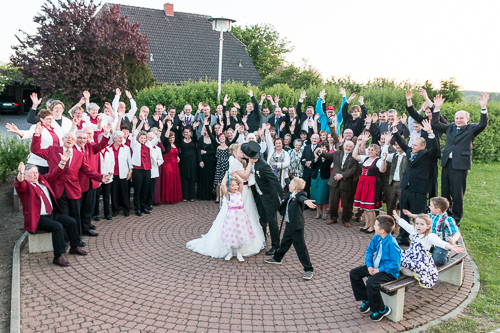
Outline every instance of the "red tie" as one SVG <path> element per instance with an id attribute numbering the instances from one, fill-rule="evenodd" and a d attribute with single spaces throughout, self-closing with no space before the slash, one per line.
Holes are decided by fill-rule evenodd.
<path id="1" fill-rule="evenodd" d="M 42 186 L 38 186 L 41 192 L 41 197 L 45 206 L 46 212 L 47 214 L 51 214 L 53 210 L 50 200 L 47 197 L 45 193 L 41 187 Z"/>

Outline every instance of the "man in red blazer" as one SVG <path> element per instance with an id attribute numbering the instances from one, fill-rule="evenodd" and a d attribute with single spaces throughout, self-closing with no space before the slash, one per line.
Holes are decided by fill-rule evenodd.
<path id="1" fill-rule="evenodd" d="M 99 152 L 106 147 L 109 141 L 109 133 L 112 128 L 112 124 L 108 123 L 105 127 L 101 141 L 98 143 L 93 143 L 94 131 L 89 126 L 83 130 L 76 131 L 76 143 L 75 147 L 84 154 L 87 163 L 93 171 L 97 172 Z M 80 170 L 79 176 L 81 189 L 82 193 L 80 202 L 81 202 L 80 216 L 83 234 L 93 237 L 98 236 L 98 233 L 94 232 L 95 226 L 91 225 L 94 190 L 100 185 L 100 182 L 92 181 Z"/>
<path id="2" fill-rule="evenodd" d="M 35 134 L 32 139 L 31 148 L 31 152 L 47 160 L 49 167 L 49 172 L 56 168 L 59 163 L 59 155 L 69 151 L 70 157 L 65 167 L 65 172 L 51 183 L 55 196 L 63 214 L 68 215 L 75 219 L 80 238 L 82 234 L 80 215 L 80 200 L 82 191 L 80 185 L 80 171 L 88 177 L 99 182 L 106 182 L 110 179 L 109 175 L 104 176 L 92 170 L 85 159 L 85 155 L 74 148 L 76 137 L 74 133 L 67 133 L 63 138 L 63 147 L 58 147 L 52 146 L 45 149 L 41 149 L 41 126 L 39 122 L 35 129 Z M 81 242 L 80 246 L 85 246 L 85 243 Z"/>
<path id="3" fill-rule="evenodd" d="M 60 266 L 68 266 L 70 265 L 62 255 L 66 252 L 66 242 L 64 236 L 64 229 L 66 229 L 70 242 L 69 254 L 87 255 L 87 252 L 79 248 L 80 239 L 76 227 L 76 223 L 74 219 L 61 213 L 56 201 L 54 201 L 54 192 L 49 184 L 62 175 L 66 164 L 70 157 L 69 151 L 60 156 L 60 161 L 57 168 L 45 175 L 39 175 L 38 168 L 33 165 L 25 166 L 22 161 L 18 167 L 18 174 L 15 180 L 15 188 L 22 204 L 24 219 L 24 229 L 31 233 L 40 230 L 51 232 L 54 252 L 54 256 L 53 263 Z"/>

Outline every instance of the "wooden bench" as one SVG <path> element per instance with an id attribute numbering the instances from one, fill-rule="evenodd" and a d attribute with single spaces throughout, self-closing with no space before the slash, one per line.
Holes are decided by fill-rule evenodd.
<path id="1" fill-rule="evenodd" d="M 49 252 L 53 251 L 52 238 L 52 234 L 49 232 L 41 231 L 37 231 L 34 233 L 28 233 L 29 253 L 34 253 Z"/>
<path id="2" fill-rule="evenodd" d="M 394 322 L 400 322 L 403 318 L 404 303 L 405 297 L 405 292 L 409 286 L 417 282 L 416 278 L 400 275 L 400 279 L 381 285 L 381 293 L 384 303 L 390 307 L 392 311 L 387 317 Z M 447 264 L 438 267 L 439 276 L 438 281 L 447 283 L 458 286 L 462 285 L 463 275 L 463 261 L 467 255 L 466 251 L 459 253 L 461 254 L 453 252 Z M 463 241 L 459 240 L 459 245 L 464 247 Z"/>

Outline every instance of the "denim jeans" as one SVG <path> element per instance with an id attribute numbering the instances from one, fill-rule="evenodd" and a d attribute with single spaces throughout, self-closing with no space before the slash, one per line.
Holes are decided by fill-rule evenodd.
<path id="1" fill-rule="evenodd" d="M 449 251 L 445 249 L 437 247 L 433 247 L 431 250 L 432 254 L 432 257 L 436 265 L 437 266 L 441 266 L 447 263 L 448 263 L 449 260 L 448 255 Z"/>

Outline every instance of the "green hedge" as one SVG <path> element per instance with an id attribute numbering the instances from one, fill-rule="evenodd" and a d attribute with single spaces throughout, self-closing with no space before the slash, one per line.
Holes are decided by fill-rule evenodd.
<path id="1" fill-rule="evenodd" d="M 158 102 L 166 106 L 171 104 L 177 107 L 179 113 L 185 104 L 191 104 L 196 112 L 198 103 L 203 102 L 212 105 L 212 112 L 217 104 L 217 90 L 218 86 L 216 81 L 202 82 L 204 81 L 194 82 L 190 81 L 179 86 L 166 84 L 146 89 L 138 93 L 135 99 L 139 108 L 144 105 L 149 106 L 151 114 Z M 365 103 L 370 113 L 378 112 L 381 110 L 396 109 L 400 115 L 406 110 L 405 90 L 412 87 L 410 84 L 392 84 L 383 81 L 379 86 L 375 84 L 363 86 L 358 84 L 359 94 L 364 97 Z M 500 102 L 493 101 L 488 104 L 490 120 L 487 129 L 477 137 L 474 143 L 474 162 L 490 163 L 491 162 L 500 161 L 498 151 L 500 147 L 500 124 L 498 120 L 500 116 Z M 279 84 L 264 90 L 250 85 L 246 86 L 241 83 L 228 82 L 222 85 L 222 98 L 224 94 L 229 94 L 230 99 L 229 104 L 235 101 L 243 107 L 250 100 L 247 94 L 248 89 L 252 89 L 254 94 L 259 101 L 262 93 L 281 96 L 280 106 L 296 106 L 301 90 L 294 90 L 287 85 Z M 326 99 L 327 105 L 333 105 L 338 112 L 341 104 L 341 97 L 337 84 L 328 83 L 320 86 L 313 86 L 306 89 L 307 95 L 304 105 L 315 105 L 320 92 L 323 88 L 327 91 Z M 478 103 L 468 104 L 464 101 L 453 103 L 445 103 L 442 112 L 453 122 L 455 112 L 459 110 L 468 110 L 471 114 L 471 122 L 479 122 L 480 108 Z M 418 109 L 424 101 L 415 88 L 413 102 Z M 263 105 L 270 105 L 267 99 Z M 357 97 L 353 104 L 358 104 Z M 347 91 L 348 97 L 352 91 Z"/>
<path id="2" fill-rule="evenodd" d="M 17 169 L 20 162 L 23 161 L 25 164 L 27 161 L 27 157 L 30 153 L 30 149 L 29 142 L 25 140 L 20 140 L 17 136 L 11 135 L 6 136 L 0 136 L 0 181 L 5 182 L 10 175 L 17 173 Z"/>

